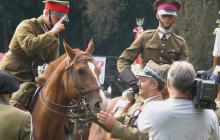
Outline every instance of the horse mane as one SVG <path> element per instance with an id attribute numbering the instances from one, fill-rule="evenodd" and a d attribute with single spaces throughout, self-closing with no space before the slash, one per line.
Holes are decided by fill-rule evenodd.
<path id="1" fill-rule="evenodd" d="M 45 69 L 43 74 L 38 76 L 38 77 L 35 78 L 35 80 L 39 85 L 43 85 L 48 79 L 52 74 L 60 63 L 68 56 L 66 52 L 64 55 L 63 53 L 63 55 L 59 57 L 55 60 L 49 63 L 49 64 L 46 69 Z M 75 62 L 79 57 L 81 57 L 83 55 L 87 55 L 91 56 L 91 55 L 85 52 L 80 50 L 81 49 L 76 48 L 74 49 L 73 50 L 75 58 L 74 56 L 75 59 L 73 60 L 75 60 L 74 63 L 77 63 Z"/>
<path id="2" fill-rule="evenodd" d="M 49 64 L 46 69 L 45 69 L 43 74 L 38 76 L 38 77 L 35 78 L 35 80 L 38 84 L 43 85 L 47 80 L 50 76 L 51 74 L 62 61 L 66 58 L 67 54 L 63 54 L 63 55 L 51 62 Z"/>

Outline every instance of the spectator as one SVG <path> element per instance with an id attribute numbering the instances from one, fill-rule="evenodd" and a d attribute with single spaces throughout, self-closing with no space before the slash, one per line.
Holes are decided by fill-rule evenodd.
<path id="1" fill-rule="evenodd" d="M 166 80 L 166 76 L 168 69 L 171 66 L 167 65 L 161 65 L 161 66 L 150 60 L 146 65 L 144 69 L 138 74 L 138 78 L 139 94 L 144 100 L 138 101 L 133 105 L 130 107 L 125 118 L 124 122 L 122 123 L 116 120 L 112 115 L 105 112 L 101 111 L 98 115 L 99 122 L 106 126 L 107 127 L 111 130 L 110 132 L 112 137 L 124 140 L 146 140 L 149 138 L 145 135 L 141 134 L 139 130 L 137 128 L 137 121 L 139 114 L 142 110 L 142 109 L 148 102 L 162 100 L 161 93 L 161 91 L 164 87 Z"/>
<path id="2" fill-rule="evenodd" d="M 19 87 L 19 84 L 17 80 L 13 78 L 10 74 L 2 70 L 0 70 L 0 139 L 3 140 L 28 140 L 32 139 L 32 123 L 31 114 L 28 112 L 26 112 L 16 108 L 9 105 L 9 100 L 13 92 L 17 91 Z"/>
<path id="3" fill-rule="evenodd" d="M 149 134 L 149 138 L 155 140 L 208 140 L 206 139 L 213 140 L 219 140 L 219 132 L 218 121 L 216 115 L 213 110 L 207 109 L 197 109 L 193 107 L 192 96 L 192 91 L 194 80 L 196 75 L 193 67 L 190 63 L 182 61 L 178 61 L 173 63 L 168 73 L 167 80 L 167 84 L 168 90 L 170 94 L 170 98 L 166 100 L 158 102 L 157 101 L 149 103 L 145 106 L 143 111 L 140 115 L 138 119 L 138 127 L 141 132 Z"/>

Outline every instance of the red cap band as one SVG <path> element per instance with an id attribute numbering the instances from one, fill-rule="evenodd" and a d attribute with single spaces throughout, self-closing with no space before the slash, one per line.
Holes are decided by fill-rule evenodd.
<path id="1" fill-rule="evenodd" d="M 158 11 L 161 10 L 166 10 L 177 11 L 177 7 L 175 5 L 167 4 L 160 4 L 157 9 Z"/>
<path id="2" fill-rule="evenodd" d="M 45 9 L 49 9 L 53 11 L 56 11 L 61 13 L 68 14 L 69 11 L 69 7 L 64 5 L 54 3 L 48 2 L 46 3 L 45 4 Z"/>

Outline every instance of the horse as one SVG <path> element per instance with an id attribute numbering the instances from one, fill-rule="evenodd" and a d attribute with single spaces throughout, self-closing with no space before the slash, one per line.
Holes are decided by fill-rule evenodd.
<path id="1" fill-rule="evenodd" d="M 42 75 L 38 76 L 35 80 L 41 86 L 36 93 L 38 93 L 31 112 L 33 125 L 34 135 L 35 140 L 65 140 L 64 130 L 64 126 L 66 121 L 70 118 L 76 121 L 80 119 L 90 121 L 96 118 L 96 113 L 105 108 L 107 102 L 103 91 L 100 86 L 98 79 L 99 71 L 95 64 L 93 57 L 91 55 L 94 49 L 93 41 L 91 39 L 85 52 L 78 49 L 72 49 L 64 40 L 64 46 L 66 53 L 55 60 L 49 64 Z M 69 110 L 73 110 L 70 115 Z"/>

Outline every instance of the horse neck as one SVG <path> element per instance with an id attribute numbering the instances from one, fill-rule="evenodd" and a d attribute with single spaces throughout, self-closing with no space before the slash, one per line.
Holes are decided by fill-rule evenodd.
<path id="1" fill-rule="evenodd" d="M 56 69 L 52 74 L 50 78 L 49 80 L 48 78 L 48 82 L 45 85 L 43 90 L 45 97 L 46 97 L 51 101 L 57 104 L 63 105 L 67 105 L 68 103 L 67 101 L 68 97 L 67 99 L 67 94 L 65 90 L 64 85 L 63 79 L 64 71 L 63 69 L 58 69 L 58 70 Z M 61 66 L 59 65 L 59 67 L 63 67 Z"/>

